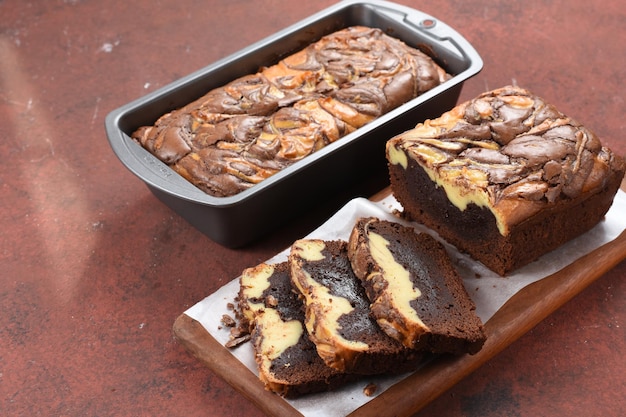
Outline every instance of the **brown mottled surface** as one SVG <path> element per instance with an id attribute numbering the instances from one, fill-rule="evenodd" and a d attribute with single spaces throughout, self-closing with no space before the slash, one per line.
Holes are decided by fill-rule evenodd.
<path id="1" fill-rule="evenodd" d="M 178 315 L 248 267 L 263 261 L 318 224 L 311 216 L 278 232 L 255 246 L 233 251 L 211 242 L 153 197 L 143 184 L 123 168 L 110 149 L 102 126 L 105 115 L 110 111 L 334 3 L 330 1 L 300 2 L 269 0 L 261 3 L 178 0 L 146 1 L 72 1 L 32 2 L 0 0 L 0 185 L 0 312 L 0 415 L 95 416 L 111 415 L 260 416 L 257 408 L 184 351 L 172 337 L 172 323 Z M 568 0 L 515 2 L 478 0 L 470 2 L 444 0 L 437 2 L 401 1 L 435 16 L 462 32 L 486 61 L 484 71 L 466 83 L 461 98 L 466 100 L 484 91 L 515 82 L 539 94 L 593 130 L 615 151 L 624 156 L 625 75 L 626 10 L 620 0 L 597 3 Z M 626 265 L 624 261 L 515 343 L 424 409 L 418 416 L 624 415 L 626 410 L 625 360 L 626 342 Z"/>

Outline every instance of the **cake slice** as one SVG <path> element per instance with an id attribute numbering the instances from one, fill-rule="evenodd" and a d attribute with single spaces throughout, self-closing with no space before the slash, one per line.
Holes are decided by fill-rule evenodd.
<path id="1" fill-rule="evenodd" d="M 260 378 L 267 389 L 289 398 L 309 393 L 330 390 L 348 381 L 356 379 L 355 375 L 349 375 L 327 366 L 319 356 L 304 327 L 304 313 L 301 301 L 292 288 L 288 264 L 284 262 L 276 264 L 262 264 L 244 271 L 240 279 L 240 289 L 238 300 L 242 323 L 247 325 L 250 331 Z"/>
<path id="2" fill-rule="evenodd" d="M 594 133 L 527 90 L 512 85 L 481 94 L 433 120 L 428 120 L 412 129 L 389 140 L 387 146 L 391 188 L 395 197 L 403 207 L 406 217 L 428 226 L 449 242 L 501 275 L 521 267 L 587 231 L 600 222 L 610 207 L 624 175 L 624 160 L 603 146 Z"/>
<path id="3" fill-rule="evenodd" d="M 468 294 L 459 275 L 442 244 L 426 233 L 416 233 L 413 228 L 395 223 L 370 217 L 358 219 L 350 236 L 348 252 L 354 274 L 362 281 L 371 304 L 371 311 L 381 328 L 390 336 L 410 348 L 430 351 L 434 353 L 473 354 L 480 350 L 486 338 L 480 318 L 475 313 L 475 304 Z"/>
<path id="4" fill-rule="evenodd" d="M 347 254 L 347 241 L 327 241 L 316 239 L 302 239 L 293 243 L 289 257 L 292 281 L 303 298 L 306 310 L 306 327 L 310 337 L 317 347 L 317 352 L 327 365 L 340 371 L 362 374 L 376 374 L 386 372 L 408 371 L 416 368 L 424 355 L 420 352 L 404 347 L 401 343 L 384 333 L 370 314 L 369 303 L 363 287 L 353 272 Z"/>

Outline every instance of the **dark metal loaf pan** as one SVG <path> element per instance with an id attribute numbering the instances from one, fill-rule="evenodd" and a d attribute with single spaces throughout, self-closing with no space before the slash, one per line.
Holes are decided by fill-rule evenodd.
<path id="1" fill-rule="evenodd" d="M 123 164 L 146 184 L 156 197 L 210 238 L 224 246 L 237 247 L 250 243 L 296 217 L 303 217 L 313 207 L 335 195 L 345 195 L 346 199 L 357 195 L 358 184 L 386 184 L 387 172 L 384 148 L 388 139 L 426 119 L 438 116 L 456 105 L 463 83 L 482 69 L 482 60 L 472 46 L 457 32 L 438 19 L 413 9 L 390 2 L 370 0 L 366 1 L 342 1 L 236 53 L 107 114 L 105 128 L 112 148 Z M 354 25 L 360 25 L 379 28 L 430 55 L 454 77 L 450 80 L 298 162 L 245 191 L 231 197 L 213 197 L 195 187 L 132 140 L 129 136 L 140 126 L 152 124 L 163 114 L 188 103 L 238 77 L 254 73 L 262 66 L 268 66 L 316 41 L 324 35 Z M 374 194 L 379 189 L 366 190 Z"/>

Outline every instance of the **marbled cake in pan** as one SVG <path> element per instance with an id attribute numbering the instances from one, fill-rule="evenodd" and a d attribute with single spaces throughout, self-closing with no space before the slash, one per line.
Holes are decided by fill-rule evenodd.
<path id="1" fill-rule="evenodd" d="M 222 197 L 237 194 L 386 113 L 440 84 L 451 77 L 427 55 L 376 28 L 353 26 L 330 34 L 274 65 L 262 69 L 256 74 L 242 77 L 214 90 L 182 108 L 163 115 L 154 125 L 141 127 L 131 135 L 140 144 L 196 186 L 211 195 Z"/>
<path id="2" fill-rule="evenodd" d="M 437 116 L 455 105 L 464 82 L 482 70 L 483 63 L 477 52 L 460 34 L 440 20 L 414 9 L 383 0 L 344 0 L 117 109 L 106 115 L 106 129 L 110 144 L 121 162 L 149 187 L 157 198 L 211 239 L 228 247 L 241 247 L 275 231 L 290 221 L 307 216 L 317 223 L 352 197 L 375 194 L 388 183 L 384 145 L 389 138 L 412 127 L 418 121 Z M 308 83 L 316 77 L 302 77 L 307 67 L 311 75 L 318 62 L 301 51 L 326 36 L 351 27 L 377 29 L 430 55 L 451 77 L 444 82 L 379 117 L 373 117 L 404 99 L 403 93 L 412 93 L 425 87 L 406 78 L 416 68 L 400 67 L 402 75 L 397 79 L 390 75 L 379 79 L 384 83 L 365 86 L 358 76 L 368 72 L 391 73 L 396 61 L 392 52 L 375 64 L 362 59 L 352 66 L 335 63 L 332 69 L 338 78 L 356 77 L 350 90 L 335 90 L 330 98 L 322 99 L 304 95 L 333 90 L 333 79 L 324 78 L 320 84 Z M 202 108 L 206 93 L 216 101 Z M 291 87 L 281 91 L 274 83 Z M 428 67 L 420 67 L 419 72 L 423 75 Z M 317 213 L 312 207 L 326 207 Z M 257 75 L 267 68 L 267 76 Z M 146 144 L 145 149 L 133 136 Z M 287 60 L 271 71 L 282 60 Z"/>

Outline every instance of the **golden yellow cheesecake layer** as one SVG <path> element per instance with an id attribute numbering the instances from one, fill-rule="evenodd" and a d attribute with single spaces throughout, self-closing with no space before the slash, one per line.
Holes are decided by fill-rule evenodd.
<path id="1" fill-rule="evenodd" d="M 411 307 L 410 302 L 417 299 L 421 296 L 421 291 L 414 287 L 411 279 L 410 272 L 398 263 L 389 249 L 389 243 L 385 238 L 378 234 L 370 231 L 368 234 L 370 252 L 372 257 L 376 263 L 380 267 L 380 271 L 375 271 L 366 278 L 368 280 L 374 280 L 382 278 L 386 285 L 384 296 L 389 298 L 388 303 L 396 307 L 398 312 L 402 317 L 401 321 L 395 320 L 390 320 L 382 317 L 377 319 L 378 324 L 383 328 L 394 328 L 391 332 L 387 331 L 387 334 L 393 334 L 397 332 L 403 332 L 403 329 L 398 328 L 398 323 L 408 324 L 413 330 L 414 336 L 428 331 L 428 327 L 422 321 L 415 310 Z M 375 304 L 378 300 L 372 300 Z"/>

